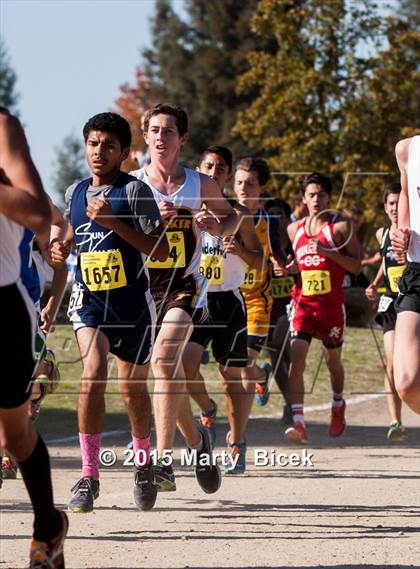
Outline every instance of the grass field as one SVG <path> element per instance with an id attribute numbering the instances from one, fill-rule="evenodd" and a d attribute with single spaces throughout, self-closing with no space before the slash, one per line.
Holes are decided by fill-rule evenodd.
<path id="1" fill-rule="evenodd" d="M 81 372 L 80 359 L 73 331 L 70 325 L 59 325 L 49 337 L 49 346 L 55 352 L 61 374 L 61 381 L 57 391 L 46 398 L 39 422 L 42 432 L 50 438 L 77 434 L 76 409 Z M 347 398 L 357 394 L 378 393 L 383 391 L 383 371 L 379 354 L 373 334 L 375 334 L 378 344 L 382 347 L 382 331 L 365 328 L 348 328 L 345 344 L 343 348 L 343 360 L 346 372 L 345 394 Z M 310 347 L 307 369 L 305 373 L 306 403 L 310 405 L 328 402 L 330 395 L 329 376 L 324 360 L 319 369 L 321 354 L 321 343 L 315 340 Z M 125 428 L 127 424 L 124 408 L 118 393 L 115 378 L 115 369 L 114 360 L 110 356 L 109 371 L 110 379 L 108 383 L 106 399 L 107 415 L 105 429 Z M 209 391 L 218 404 L 220 416 L 225 416 L 225 406 L 223 394 L 218 379 L 217 366 L 211 357 L 210 363 L 201 367 Z M 281 415 L 283 400 L 274 381 L 270 384 L 272 395 L 266 408 L 253 407 L 253 416 Z M 153 377 L 149 380 L 151 393 L 153 389 Z M 263 354 L 262 361 L 268 361 L 267 355 Z"/>

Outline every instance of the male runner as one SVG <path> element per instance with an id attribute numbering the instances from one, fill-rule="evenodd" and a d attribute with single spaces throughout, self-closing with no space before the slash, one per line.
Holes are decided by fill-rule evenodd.
<path id="1" fill-rule="evenodd" d="M 285 433 L 287 439 L 300 443 L 308 443 L 303 416 L 304 388 L 303 374 L 310 342 L 313 337 L 320 339 L 323 343 L 326 362 L 330 373 L 333 396 L 331 419 L 329 433 L 330 437 L 339 437 L 345 429 L 345 402 L 343 398 L 344 370 L 341 361 L 341 347 L 343 343 L 345 323 L 345 311 L 342 284 L 346 271 L 356 274 L 360 271 L 361 266 L 358 242 L 347 221 L 338 221 L 330 214 L 332 187 L 330 178 L 315 172 L 304 177 L 302 181 L 302 190 L 309 213 L 308 217 L 289 225 L 288 231 L 293 247 L 301 280 L 295 286 L 293 310 L 291 318 L 291 362 L 289 374 L 290 398 L 293 416 L 293 426 L 288 428 Z"/>
<path id="2" fill-rule="evenodd" d="M 403 261 L 403 253 L 407 254 L 407 268 L 399 282 L 399 295 L 395 303 L 395 307 L 397 314 L 394 345 L 394 359 L 395 365 L 394 374 L 395 386 L 401 398 L 413 411 L 420 414 L 420 134 L 411 138 L 398 141 L 396 148 L 396 156 L 401 175 L 401 191 L 398 215 L 398 228 L 391 230 L 391 243 L 396 254 Z"/>
<path id="3" fill-rule="evenodd" d="M 263 364 L 260 368 L 256 363 L 269 332 L 272 298 L 270 292 L 271 268 L 270 256 L 280 265 L 284 262 L 281 246 L 278 242 L 279 236 L 277 229 L 267 213 L 260 206 L 260 198 L 270 178 L 270 169 L 265 160 L 253 158 L 244 158 L 237 163 L 234 178 L 234 190 L 240 205 L 248 209 L 253 218 L 255 229 L 263 251 L 264 261 L 262 268 L 258 270 L 252 267 L 247 268 L 244 281 L 241 287 L 241 291 L 245 298 L 247 313 L 247 342 L 250 364 L 244 372 L 247 380 L 256 382 L 256 401 L 258 405 L 263 406 L 268 402 L 269 395 L 268 378 L 271 368 L 270 364 Z"/>
<path id="4" fill-rule="evenodd" d="M 172 451 L 177 422 L 189 448 L 196 451 L 197 459 L 195 471 L 198 482 L 206 493 L 216 492 L 222 482 L 218 465 L 204 465 L 203 455 L 210 456 L 211 444 L 206 428 L 196 426 L 186 392 L 186 376 L 182 361 L 182 354 L 193 330 L 193 325 L 201 323 L 207 318 L 206 297 L 204 288 L 205 278 L 199 272 L 202 230 L 224 234 L 234 234 L 238 223 L 237 216 L 229 204 L 223 197 L 217 184 L 209 177 L 179 165 L 178 160 L 181 148 L 188 141 L 188 120 L 185 111 L 173 105 L 157 105 L 146 113 L 143 122 L 144 138 L 149 147 L 151 160 L 150 164 L 131 173 L 151 187 L 165 223 L 170 250 L 168 260 L 161 262 L 152 257 L 147 261 L 151 279 L 151 290 L 156 302 L 160 328 L 153 350 L 152 367 L 155 380 L 154 399 L 154 412 L 157 436 L 157 448 L 160 459 L 155 469 L 156 481 L 161 491 L 171 491 L 176 489 L 174 474 L 169 460 L 164 458 Z"/>
<path id="5" fill-rule="evenodd" d="M 38 418 L 42 401 L 47 393 L 55 390 L 59 380 L 59 373 L 52 350 L 46 350 L 46 334 L 56 314 L 66 284 L 67 272 L 65 261 L 54 267 L 54 274 L 51 286 L 51 293 L 48 303 L 42 311 L 42 325 L 39 321 L 41 314 L 41 298 L 46 280 L 45 259 L 40 249 L 47 249 L 47 258 L 51 262 L 48 251 L 50 244 L 56 238 L 65 238 L 67 223 L 58 209 L 51 202 L 52 217 L 51 234 L 46 236 L 46 243 L 38 245 L 33 232 L 26 227 L 19 247 L 21 262 L 20 278 L 34 304 L 36 313 L 37 325 L 35 340 L 35 354 L 36 364 L 31 390 L 29 410 L 30 416 L 34 421 Z M 6 452 L 1 461 L 1 479 L 15 479 L 17 475 L 17 465 L 11 456 Z"/>
<path id="6" fill-rule="evenodd" d="M 255 383 L 246 381 L 240 372 L 248 366 L 247 343 L 247 327 L 245 302 L 239 288 L 244 280 L 247 265 L 256 270 L 261 269 L 262 259 L 262 250 L 249 211 L 238 203 L 233 206 L 241 216 L 241 224 L 236 235 L 222 238 L 203 233 L 202 253 L 199 272 L 207 278 L 207 297 L 210 321 L 203 326 L 195 328 L 183 356 L 184 367 L 189 391 L 202 410 L 201 415 L 201 423 L 213 433 L 215 412 L 212 401 L 207 394 L 203 378 L 199 373 L 199 367 L 204 349 L 212 341 L 213 354 L 218 363 L 225 391 L 227 412 L 230 429 L 227 438 L 230 453 L 225 468 L 225 474 L 234 474 L 244 472 L 246 467 L 245 454 L 246 450 L 245 431 L 251 408 L 255 391 Z M 228 149 L 220 146 L 211 146 L 204 151 L 198 166 L 198 171 L 208 175 L 214 179 L 222 192 L 232 169 L 232 155 Z"/>
<path id="7" fill-rule="evenodd" d="M 290 352 L 289 323 L 287 315 L 287 308 L 291 301 L 295 277 L 287 274 L 286 268 L 273 261 L 273 274 L 271 280 L 270 290 L 273 302 L 270 318 L 270 329 L 267 341 L 267 350 L 269 354 L 274 378 L 284 399 L 283 416 L 281 420 L 282 424 L 289 426 L 292 422 L 292 416 L 289 395 L 288 377 L 290 361 Z M 267 201 L 265 208 L 270 217 L 277 221 L 281 246 L 286 255 L 291 255 L 293 251 L 291 243 L 288 236 L 287 229 L 290 217 L 283 201 L 277 198 Z"/>
<path id="8" fill-rule="evenodd" d="M 27 411 L 34 365 L 33 346 L 35 327 L 35 312 L 29 297 L 19 280 L 20 270 L 19 244 L 23 235 L 23 223 L 44 239 L 49 231 L 51 216 L 50 205 L 37 171 L 32 161 L 24 132 L 18 120 L 8 114 L 5 109 L 0 108 L 0 232 L 0 294 L 7 331 L 2 340 L 1 351 L 3 382 L 0 399 L 0 446 L 9 450 L 17 461 L 34 510 L 34 528 L 30 554 L 30 569 L 64 569 L 63 546 L 68 527 L 67 515 L 55 509 L 54 504 L 48 451 L 41 437 L 36 431 Z"/>
<path id="9" fill-rule="evenodd" d="M 393 356 L 396 318 L 394 303 L 398 295 L 398 282 L 406 267 L 398 262 L 392 249 L 390 239 L 390 230 L 397 229 L 398 215 L 398 205 L 401 189 L 400 183 L 393 183 L 386 186 L 384 193 L 384 209 L 391 223 L 391 227 L 382 227 L 377 230 L 376 237 L 380 245 L 380 251 L 383 261 L 372 283 L 366 290 L 366 297 L 373 302 L 377 302 L 377 288 L 380 282 L 384 279 L 385 287 L 385 294 L 380 297 L 376 319 L 375 320 L 382 326 L 384 335 L 383 339 L 386 363 L 385 386 L 387 396 L 388 406 L 392 421 L 388 429 L 387 438 L 392 441 L 406 441 L 407 435 L 401 421 L 401 400 L 395 389 L 393 372 L 394 368 Z"/>
<path id="10" fill-rule="evenodd" d="M 118 387 L 129 417 L 135 455 L 134 498 L 138 507 L 143 510 L 152 509 L 157 493 L 150 457 L 150 437 L 151 405 L 147 387 L 148 363 L 151 357 L 155 328 L 155 306 L 149 290 L 149 278 L 144 263 L 146 256 L 152 254 L 162 262 L 168 255 L 167 239 L 158 237 L 162 221 L 151 191 L 146 185 L 121 171 L 121 165 L 130 152 L 131 132 L 127 121 L 115 113 L 101 113 L 91 118 L 85 125 L 83 131 L 87 161 L 93 176 L 69 187 L 66 193 L 67 212 L 77 250 L 78 263 L 68 313 L 73 324 L 83 364 L 83 370 L 78 406 L 79 437 L 82 457 L 82 469 L 81 478 L 72 489 L 69 511 L 85 513 L 93 510 L 93 503 L 99 494 L 99 454 L 103 419 L 105 411 L 105 392 L 107 380 L 107 357 L 110 352 L 117 361 Z"/>

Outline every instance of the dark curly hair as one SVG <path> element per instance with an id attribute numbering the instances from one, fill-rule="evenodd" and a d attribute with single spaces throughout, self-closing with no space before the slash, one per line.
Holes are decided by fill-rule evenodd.
<path id="1" fill-rule="evenodd" d="M 129 148 L 131 145 L 132 136 L 129 124 L 123 117 L 115 113 L 109 112 L 101 113 L 94 116 L 88 120 L 83 129 L 83 134 L 85 142 L 86 142 L 90 132 L 93 131 L 100 131 L 115 134 L 119 141 L 122 149 Z"/>
<path id="2" fill-rule="evenodd" d="M 303 195 L 308 185 L 312 184 L 316 184 L 320 186 L 327 194 L 332 195 L 332 184 L 330 178 L 325 175 L 318 172 L 314 172 L 304 176 L 301 180 L 301 188 Z"/>

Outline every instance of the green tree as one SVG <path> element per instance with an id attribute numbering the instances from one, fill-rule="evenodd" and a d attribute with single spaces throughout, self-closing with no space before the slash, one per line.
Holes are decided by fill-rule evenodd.
<path id="1" fill-rule="evenodd" d="M 6 107 L 11 112 L 17 115 L 17 105 L 19 98 L 19 96 L 16 91 L 16 82 L 17 78 L 15 72 L 11 66 L 10 59 L 4 40 L 0 36 L 0 106 Z"/>
<path id="2" fill-rule="evenodd" d="M 372 220 L 381 207 L 380 200 L 384 177 L 374 176 L 370 172 L 395 173 L 396 167 L 393 153 L 396 140 L 413 132 L 418 106 L 418 76 L 419 35 L 412 23 L 404 16 L 381 17 L 375 2 L 368 0 L 301 0 L 293 3 L 287 0 L 261 0 L 251 28 L 258 35 L 277 42 L 276 52 L 255 51 L 248 56 L 252 68 L 241 76 L 238 85 L 238 93 L 257 92 L 250 106 L 239 114 L 234 131 L 262 153 L 268 153 L 273 168 L 282 172 L 299 172 L 317 169 L 332 174 L 341 188 L 343 180 L 347 182 L 344 198 L 340 205 L 360 205 L 366 208 L 368 221 Z M 284 175 L 279 181 L 286 189 L 296 184 L 296 177 Z"/>
<path id="3" fill-rule="evenodd" d="M 183 156 L 191 162 L 195 161 L 204 148 L 211 144 L 221 144 L 229 146 L 237 156 L 249 153 L 249 147 L 240 136 L 232 133 L 237 111 L 246 108 L 254 93 L 239 95 L 235 92 L 237 77 L 249 68 L 247 57 L 249 51 L 259 49 L 272 50 L 273 42 L 250 33 L 250 21 L 259 0 L 243 0 L 239 5 L 237 0 L 184 0 L 184 7 L 189 19 L 183 21 L 173 9 L 170 0 L 156 0 L 156 11 L 152 27 L 152 48 L 143 52 L 145 73 L 149 80 L 149 93 L 161 102 L 165 100 L 180 105 L 188 112 L 190 123 L 190 139 L 183 152 Z"/>
<path id="4" fill-rule="evenodd" d="M 84 178 L 88 175 L 88 170 L 85 159 L 84 152 L 84 143 L 73 133 L 66 136 L 60 146 L 55 148 L 56 155 L 55 166 L 55 171 L 53 175 L 53 188 L 61 203 L 64 204 L 65 191 L 73 182 L 78 181 Z"/>

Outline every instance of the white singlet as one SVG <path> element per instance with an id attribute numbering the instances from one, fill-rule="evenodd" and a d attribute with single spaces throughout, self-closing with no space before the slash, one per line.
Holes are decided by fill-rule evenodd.
<path id="1" fill-rule="evenodd" d="M 0 213 L 0 286 L 7 286 L 17 282 L 20 276 L 21 264 L 21 259 L 19 249 L 19 245 L 22 239 L 24 230 L 22 226 L 14 222 L 4 215 Z"/>
<path id="2" fill-rule="evenodd" d="M 410 239 L 407 258 L 410 262 L 420 263 L 420 135 L 417 135 L 411 140 L 408 151 L 408 163 L 407 167 L 408 185 L 408 193 L 410 217 Z"/>
<path id="3" fill-rule="evenodd" d="M 130 172 L 130 174 L 148 185 L 152 191 L 157 204 L 162 201 L 168 202 L 174 205 L 179 211 L 179 216 L 170 222 L 167 227 L 168 236 L 171 232 L 177 234 L 181 231 L 184 233 L 182 251 L 179 251 L 185 260 L 184 270 L 182 272 L 182 278 L 193 275 L 200 290 L 199 299 L 195 306 L 198 308 L 206 305 L 206 295 L 201 293 L 205 291 L 206 278 L 200 275 L 199 270 L 201 251 L 202 232 L 198 227 L 193 217 L 201 210 L 202 203 L 200 173 L 184 167 L 185 176 L 185 180 L 178 190 L 170 195 L 164 194 L 154 187 L 147 175 L 144 167 L 140 169 Z M 178 239 L 178 235 L 174 236 Z"/>
<path id="4" fill-rule="evenodd" d="M 242 285 L 245 277 L 246 263 L 238 255 L 226 254 L 224 251 L 222 238 L 203 232 L 202 239 L 202 251 L 200 267 L 200 274 L 206 278 L 208 283 L 207 293 L 222 292 L 236 290 Z"/>

